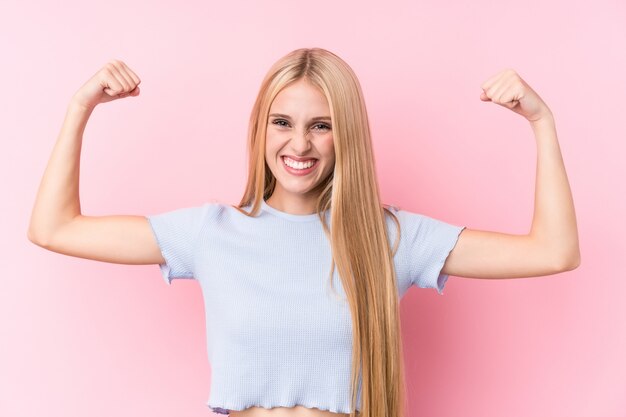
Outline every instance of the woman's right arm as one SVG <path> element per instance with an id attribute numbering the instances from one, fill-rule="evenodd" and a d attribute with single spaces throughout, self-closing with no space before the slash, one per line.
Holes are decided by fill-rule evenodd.
<path id="1" fill-rule="evenodd" d="M 86 216 L 81 213 L 79 194 L 79 179 L 80 157 L 83 133 L 88 120 L 95 107 L 99 104 L 139 94 L 139 79 L 134 72 L 119 60 L 112 60 L 101 69 L 76 92 L 70 101 L 61 130 L 42 178 L 31 215 L 27 236 L 30 241 L 48 250 L 72 256 L 114 263 L 129 264 L 150 264 L 163 263 L 164 260 L 146 217 L 135 215 Z"/>

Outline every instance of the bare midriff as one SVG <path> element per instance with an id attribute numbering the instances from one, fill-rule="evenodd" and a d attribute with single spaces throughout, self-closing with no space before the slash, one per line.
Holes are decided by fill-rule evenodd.
<path id="1" fill-rule="evenodd" d="M 312 408 L 308 408 L 301 406 L 297 406 L 293 407 L 277 407 L 269 409 L 258 407 L 252 407 L 245 410 L 239 411 L 234 410 L 230 412 L 230 417 L 349 417 L 349 414 L 343 413 L 334 413 L 329 411 Z"/>

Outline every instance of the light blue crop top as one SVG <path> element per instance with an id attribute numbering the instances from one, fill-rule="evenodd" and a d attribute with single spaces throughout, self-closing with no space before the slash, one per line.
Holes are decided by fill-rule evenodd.
<path id="1" fill-rule="evenodd" d="M 336 267 L 333 278 L 334 293 L 330 288 L 331 249 L 317 214 L 297 215 L 280 211 L 263 202 L 259 217 L 248 217 L 229 205 L 213 201 L 205 204 L 147 216 L 165 261 L 159 268 L 168 286 L 174 278 L 194 279 L 199 282 L 205 305 L 208 358 L 211 365 L 212 381 L 207 406 L 215 413 L 223 414 L 256 406 L 267 408 L 301 406 L 339 413 L 350 413 L 350 371 L 352 344 L 350 312 Z M 440 271 L 464 227 L 391 207 L 401 224 L 401 240 L 394 259 L 400 299 L 412 284 L 421 288 L 434 288 L 441 294 L 448 277 Z M 391 217 L 386 215 L 390 244 L 395 242 L 396 226 Z M 361 390 L 359 386 L 357 408 L 360 412 Z M 330 211 L 324 213 L 330 224 Z"/>

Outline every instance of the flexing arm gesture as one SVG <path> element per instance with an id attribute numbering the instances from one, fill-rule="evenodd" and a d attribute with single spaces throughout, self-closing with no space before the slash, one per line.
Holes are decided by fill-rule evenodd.
<path id="1" fill-rule="evenodd" d="M 140 79 L 126 64 L 118 60 L 113 60 L 108 63 L 87 81 L 71 98 L 62 128 L 43 176 L 32 212 L 27 237 L 34 243 L 49 250 L 73 256 L 115 263 L 134 264 L 148 264 L 165 262 L 145 216 L 124 215 L 102 216 L 86 216 L 81 213 L 79 194 L 79 173 L 82 138 L 85 127 L 91 113 L 98 104 L 130 96 L 138 96 Z"/>
<path id="2" fill-rule="evenodd" d="M 531 228 L 527 234 L 521 235 L 466 228 L 460 235 L 459 240 L 442 269 L 445 273 L 462 277 L 497 278 L 515 278 L 547 275 L 576 268 L 580 263 L 580 254 L 574 204 L 558 142 L 553 114 L 547 105 L 531 87 L 512 69 L 506 69 L 497 73 L 482 84 L 481 101 L 495 103 L 525 117 L 529 122 L 537 144 L 537 168 L 534 210 Z"/>

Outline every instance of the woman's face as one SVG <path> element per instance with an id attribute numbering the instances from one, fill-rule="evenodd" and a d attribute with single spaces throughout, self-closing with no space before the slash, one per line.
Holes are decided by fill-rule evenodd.
<path id="1" fill-rule="evenodd" d="M 286 87 L 278 93 L 270 107 L 267 129 L 265 159 L 276 180 L 276 185 L 272 199 L 292 199 L 309 202 L 315 200 L 319 191 L 315 189 L 334 169 L 335 158 L 330 108 L 324 93 L 303 78 Z"/>

